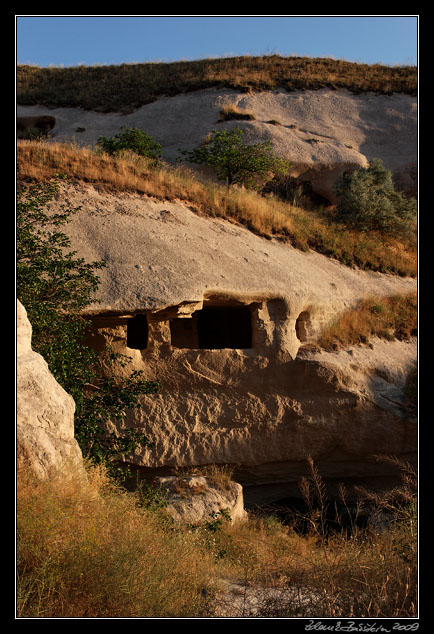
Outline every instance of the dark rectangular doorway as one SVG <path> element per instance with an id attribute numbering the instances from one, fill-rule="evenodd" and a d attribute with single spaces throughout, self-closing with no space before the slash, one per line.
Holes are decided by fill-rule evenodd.
<path id="1" fill-rule="evenodd" d="M 251 313 L 248 306 L 205 306 L 202 310 L 198 312 L 198 343 L 200 349 L 222 349 L 226 348 L 239 349 L 247 349 L 252 347 L 252 332 Z"/>

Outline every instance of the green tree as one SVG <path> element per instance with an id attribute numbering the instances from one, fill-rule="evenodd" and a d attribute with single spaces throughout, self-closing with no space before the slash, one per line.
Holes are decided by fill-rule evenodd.
<path id="1" fill-rule="evenodd" d="M 243 131 L 237 127 L 230 131 L 225 130 L 221 131 L 214 130 L 209 140 L 203 145 L 191 151 L 184 150 L 180 152 L 187 161 L 196 164 L 204 164 L 214 169 L 219 180 L 225 181 L 229 185 L 238 184 L 253 188 L 257 187 L 259 181 L 269 180 L 275 173 L 286 173 L 290 166 L 288 162 L 274 155 L 271 146 L 271 140 L 265 143 L 248 145 L 243 142 Z"/>
<path id="2" fill-rule="evenodd" d="M 401 193 L 396 191 L 392 179 L 391 171 L 385 169 L 380 159 L 374 159 L 369 162 L 369 167 L 353 171 L 346 174 L 336 182 L 336 192 L 338 200 L 336 209 L 337 213 L 337 220 L 364 232 L 377 231 L 398 237 L 411 234 L 414 230 L 416 225 L 417 207 L 415 199 L 408 199 Z"/>
<path id="3" fill-rule="evenodd" d="M 159 382 L 143 380 L 142 371 L 135 371 L 125 378 L 115 377 L 109 370 L 115 362 L 125 365 L 129 359 L 107 349 L 101 355 L 84 343 L 88 323 L 82 314 L 82 309 L 90 304 L 99 284 L 96 272 L 106 266 L 103 261 L 87 263 L 70 250 L 70 239 L 58 229 L 70 220 L 71 215 L 79 211 L 80 207 L 67 210 L 63 204 L 57 214 L 48 215 L 46 206 L 58 193 L 59 179 L 48 182 L 19 188 L 17 199 L 17 237 L 16 246 L 17 268 L 17 296 L 25 308 L 32 326 L 32 347 L 44 357 L 54 377 L 74 399 L 76 406 L 74 422 L 76 438 L 84 455 L 97 462 L 105 462 L 113 475 L 122 473 L 115 461 L 124 453 L 132 451 L 139 445 L 151 445 L 150 441 L 142 434 L 129 430 L 123 433 L 107 432 L 107 422 L 122 422 L 128 409 L 138 407 L 140 395 L 158 392 Z"/>
<path id="4" fill-rule="evenodd" d="M 97 145 L 106 152 L 111 155 L 117 154 L 125 150 L 131 151 L 141 156 L 155 160 L 157 163 L 161 158 L 162 146 L 153 139 L 149 134 L 138 128 L 128 128 L 124 125 L 118 134 L 112 137 L 104 137 L 102 136 L 98 138 Z"/>

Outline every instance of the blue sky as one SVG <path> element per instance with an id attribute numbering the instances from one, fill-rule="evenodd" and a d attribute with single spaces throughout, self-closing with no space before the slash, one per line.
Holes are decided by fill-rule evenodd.
<path id="1" fill-rule="evenodd" d="M 16 15 L 16 47 L 17 63 L 44 66 L 65 66 L 154 62 L 165 62 L 229 56 L 278 54 L 317 57 L 325 56 L 354 62 L 413 65 L 418 62 L 418 16 L 20 16 Z"/>

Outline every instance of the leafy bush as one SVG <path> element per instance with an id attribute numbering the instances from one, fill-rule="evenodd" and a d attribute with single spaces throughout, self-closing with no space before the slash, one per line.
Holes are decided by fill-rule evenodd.
<path id="1" fill-rule="evenodd" d="M 139 396 L 158 391 L 158 382 L 144 380 L 139 370 L 124 378 L 112 377 L 108 371 L 115 361 L 125 364 L 127 360 L 107 349 L 101 356 L 84 343 L 87 324 L 80 311 L 90 303 L 100 282 L 95 272 L 105 266 L 103 261 L 87 263 L 73 251 L 67 251 L 71 240 L 57 228 L 68 222 L 71 215 L 81 209 L 62 209 L 58 214 L 48 215 L 45 208 L 58 192 L 59 180 L 54 180 L 47 183 L 39 183 L 27 188 L 19 188 L 17 204 L 17 296 L 25 308 L 32 326 L 32 347 L 44 357 L 53 376 L 74 399 L 76 406 L 74 422 L 76 438 L 84 455 L 96 462 L 103 462 L 109 465 L 113 475 L 122 473 L 114 465 L 114 460 L 124 453 L 132 451 L 140 444 L 149 445 L 150 441 L 142 434 L 129 430 L 122 434 L 108 433 L 105 428 L 107 421 L 117 422 L 124 419 L 128 408 L 138 407 Z"/>
<path id="2" fill-rule="evenodd" d="M 242 138 L 243 134 L 241 128 L 237 127 L 231 131 L 213 131 L 210 139 L 202 146 L 190 151 L 182 150 L 181 154 L 185 156 L 187 161 L 197 164 L 205 164 L 214 169 L 219 180 L 226 181 L 227 185 L 239 184 L 252 188 L 257 188 L 259 180 L 268 180 L 276 173 L 285 173 L 290 167 L 288 162 L 273 155 L 271 147 L 271 141 L 261 144 L 245 145 Z"/>
<path id="3" fill-rule="evenodd" d="M 365 232 L 376 231 L 399 237 L 410 234 L 415 227 L 417 208 L 415 199 L 407 199 L 402 193 L 395 191 L 391 172 L 385 169 L 380 159 L 374 159 L 369 162 L 369 167 L 357 170 L 346 174 L 336 182 L 337 204 L 337 220 L 343 222 L 349 226 Z"/>
<path id="4" fill-rule="evenodd" d="M 157 486 L 153 486 L 146 482 L 143 481 L 136 484 L 135 492 L 139 499 L 141 506 L 154 512 L 166 508 L 169 504 L 169 498 L 168 500 L 169 490 L 167 487 Z"/>
<path id="5" fill-rule="evenodd" d="M 128 128 L 124 125 L 118 134 L 112 137 L 99 137 L 97 143 L 104 151 L 111 155 L 117 154 L 125 150 L 128 150 L 145 157 L 150 158 L 158 162 L 161 157 L 162 146 L 153 139 L 149 134 L 138 128 Z"/>

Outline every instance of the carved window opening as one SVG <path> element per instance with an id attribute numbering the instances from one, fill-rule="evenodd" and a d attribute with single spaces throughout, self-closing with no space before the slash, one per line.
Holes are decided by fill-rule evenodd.
<path id="1" fill-rule="evenodd" d="M 146 349 L 148 345 L 148 324 L 146 315 L 136 315 L 135 317 L 128 319 L 127 326 L 127 347 L 140 350 Z"/>
<path id="2" fill-rule="evenodd" d="M 194 313 L 191 319 L 176 318 L 170 321 L 171 331 L 171 342 L 174 347 L 197 349 L 247 349 L 252 348 L 252 318 L 250 308 L 246 306 L 204 306 L 203 309 Z"/>

